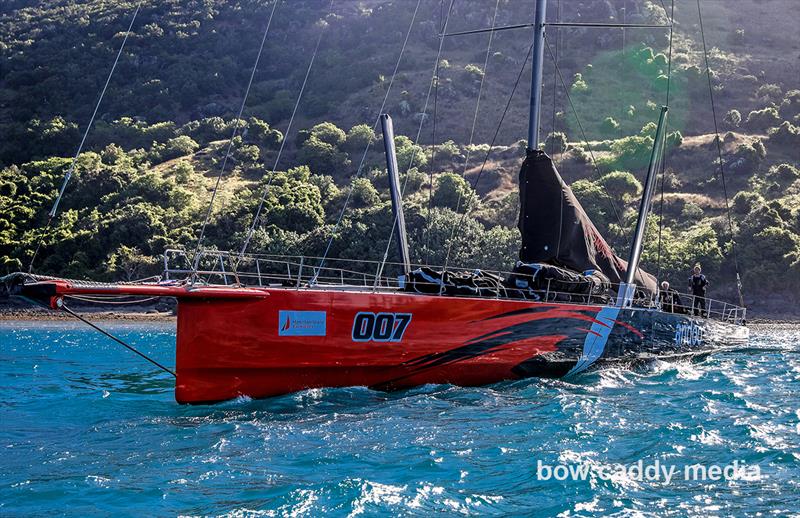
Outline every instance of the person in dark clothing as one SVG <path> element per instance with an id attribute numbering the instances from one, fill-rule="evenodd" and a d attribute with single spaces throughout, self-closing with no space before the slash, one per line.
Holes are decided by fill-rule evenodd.
<path id="1" fill-rule="evenodd" d="M 706 307 L 706 293 L 709 282 L 703 273 L 701 267 L 698 263 L 693 270 L 693 274 L 689 279 L 689 285 L 693 298 L 692 311 L 694 315 L 707 316 L 705 315 Z"/>
<path id="2" fill-rule="evenodd" d="M 661 283 L 660 298 L 662 311 L 672 313 L 684 313 L 684 309 L 677 290 L 671 289 L 669 284 L 666 280 Z"/>

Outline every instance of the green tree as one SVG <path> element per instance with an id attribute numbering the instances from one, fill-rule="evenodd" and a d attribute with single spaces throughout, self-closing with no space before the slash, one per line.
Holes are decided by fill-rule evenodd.
<path id="1" fill-rule="evenodd" d="M 723 120 L 723 121 L 729 128 L 734 129 L 738 128 L 740 126 L 742 119 L 741 113 L 737 110 L 733 109 L 727 112 Z"/>
<path id="2" fill-rule="evenodd" d="M 298 157 L 301 162 L 309 166 L 315 174 L 327 174 L 335 176 L 341 176 L 342 172 L 349 167 L 350 161 L 347 154 L 339 149 L 340 145 L 344 144 L 346 140 L 346 134 L 332 123 L 326 122 L 314 126 L 310 131 L 306 139 L 302 143 Z"/>
<path id="3" fill-rule="evenodd" d="M 128 282 L 136 280 L 155 273 L 159 262 L 157 258 L 150 256 L 143 255 L 137 248 L 120 245 L 114 252 L 110 254 L 106 263 L 107 270 L 117 279 Z"/>
<path id="4" fill-rule="evenodd" d="M 350 153 L 363 153 L 367 146 L 374 142 L 377 139 L 375 133 L 370 125 L 365 124 L 361 124 L 352 127 L 348 132 L 346 137 L 345 150 Z"/>
<path id="5" fill-rule="evenodd" d="M 417 145 L 409 138 L 403 135 L 395 136 L 395 143 L 398 166 L 401 172 L 412 166 L 419 168 L 423 168 L 427 163 L 428 159 L 422 147 Z"/>
<path id="6" fill-rule="evenodd" d="M 750 112 L 747 117 L 746 124 L 747 128 L 753 131 L 764 131 L 771 127 L 779 125 L 781 121 L 777 108 L 771 106 L 759 110 L 755 110 Z"/>
<path id="7" fill-rule="evenodd" d="M 267 190 L 262 216 L 264 224 L 273 225 L 284 230 L 299 232 L 307 231 L 323 224 L 324 214 L 320 191 L 318 187 L 311 182 L 311 174 L 308 167 L 302 166 L 291 169 L 284 173 L 276 172 L 271 184 Z M 269 180 L 265 179 L 262 183 Z"/>
<path id="8" fill-rule="evenodd" d="M 628 204 L 631 200 L 640 196 L 642 191 L 642 185 L 631 173 L 623 171 L 614 171 L 605 175 L 599 180 L 599 184 L 615 199 L 621 199 Z"/>
<path id="9" fill-rule="evenodd" d="M 455 173 L 449 172 L 436 176 L 436 184 L 432 201 L 433 205 L 439 207 L 445 207 L 451 210 L 461 212 L 467 212 L 475 208 L 478 204 L 478 197 L 474 190 L 464 178 Z"/>
<path id="10" fill-rule="evenodd" d="M 377 191 L 370 181 L 365 178 L 355 178 L 352 183 L 351 206 L 355 208 L 362 208 L 375 206 L 379 203 L 380 199 Z"/>

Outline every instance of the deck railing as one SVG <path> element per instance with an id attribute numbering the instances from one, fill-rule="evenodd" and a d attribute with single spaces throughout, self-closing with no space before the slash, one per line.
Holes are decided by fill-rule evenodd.
<path id="1" fill-rule="evenodd" d="M 164 254 L 164 282 L 179 282 L 196 285 L 212 285 L 258 287 L 280 287 L 294 289 L 320 288 L 349 290 L 356 289 L 370 291 L 396 291 L 404 288 L 405 280 L 399 276 L 403 273 L 403 266 L 397 263 L 362 260 L 301 256 L 254 254 L 241 255 L 223 251 L 204 250 L 192 257 L 185 250 L 169 249 Z M 606 304 L 614 302 L 620 285 L 611 284 L 610 294 L 606 295 L 580 293 L 551 289 L 549 280 L 544 289 L 534 291 L 527 298 L 538 301 L 583 304 Z M 711 319 L 734 323 L 745 322 L 746 308 L 706 297 L 703 315 Z M 498 298 L 511 298 L 511 290 L 501 282 L 514 272 L 480 269 L 482 273 L 497 277 L 499 282 L 489 290 Z M 676 313 L 692 314 L 696 297 L 681 293 L 682 305 L 675 307 Z M 443 294 L 444 290 L 440 283 L 425 283 L 415 279 L 415 285 L 429 288 L 429 294 Z M 635 307 L 659 307 L 658 297 L 650 299 L 640 298 L 635 301 Z M 474 271 L 474 269 L 450 266 L 447 270 L 451 272 Z M 412 270 L 428 265 L 412 264 Z M 476 296 L 487 297 L 486 289 Z M 442 271 L 442 267 L 430 266 L 435 271 Z"/>

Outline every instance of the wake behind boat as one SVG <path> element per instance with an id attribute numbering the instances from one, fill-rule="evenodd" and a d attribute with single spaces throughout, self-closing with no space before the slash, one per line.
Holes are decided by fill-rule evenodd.
<path id="1" fill-rule="evenodd" d="M 380 389 L 397 389 L 429 383 L 480 385 L 509 379 L 573 376 L 601 364 L 696 355 L 747 342 L 746 310 L 738 305 L 708 299 L 703 313 L 691 315 L 694 305 L 661 308 L 657 279 L 639 267 L 647 220 L 666 139 L 667 106 L 661 109 L 628 261 L 617 257 L 586 214 L 548 155 L 540 151 L 539 132 L 546 1 L 538 0 L 534 28 L 532 88 L 527 155 L 520 172 L 520 260 L 511 272 L 467 270 L 450 266 L 417 265 L 410 263 L 391 118 L 381 115 L 398 250 L 401 263 L 246 254 L 247 242 L 240 253 L 202 250 L 202 230 L 197 250 L 166 250 L 163 277 L 156 282 L 106 284 L 16 273 L 3 279 L 9 292 L 52 308 L 74 313 L 66 304 L 70 298 L 102 300 L 120 296 L 173 297 L 178 301 L 175 398 L 182 403 L 214 402 L 239 396 L 268 397 L 308 388 L 362 385 Z"/>

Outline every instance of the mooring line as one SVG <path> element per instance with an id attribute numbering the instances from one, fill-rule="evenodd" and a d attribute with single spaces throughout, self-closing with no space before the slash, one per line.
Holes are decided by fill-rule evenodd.
<path id="1" fill-rule="evenodd" d="M 63 303 L 63 300 L 59 299 L 57 304 L 59 308 L 109 338 L 120 344 L 162 370 L 177 378 L 177 376 L 175 372 L 156 361 L 120 339 L 99 327 L 73 311 Z"/>

